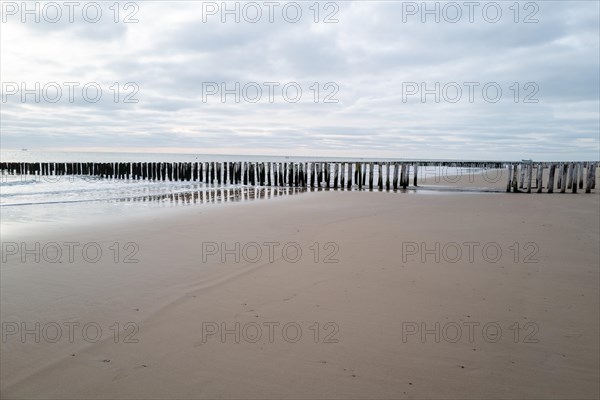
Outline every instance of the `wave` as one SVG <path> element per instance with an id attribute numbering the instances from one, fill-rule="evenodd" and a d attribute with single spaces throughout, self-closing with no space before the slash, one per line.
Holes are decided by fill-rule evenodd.
<path id="1" fill-rule="evenodd" d="M 19 180 L 2 182 L 2 180 L 0 180 L 0 187 L 6 187 L 4 186 L 10 187 L 28 185 L 36 184 L 41 183 L 43 183 L 38 180 Z"/>

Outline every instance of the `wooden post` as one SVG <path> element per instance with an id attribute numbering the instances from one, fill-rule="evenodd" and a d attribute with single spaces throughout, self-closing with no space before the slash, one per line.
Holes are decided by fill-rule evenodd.
<path id="1" fill-rule="evenodd" d="M 578 185 L 577 178 L 578 174 L 579 164 L 577 163 L 573 163 L 573 174 L 572 189 L 572 193 L 577 193 Z"/>
<path id="2" fill-rule="evenodd" d="M 506 192 L 510 192 L 511 190 L 511 174 L 512 170 L 511 167 L 512 167 L 510 163 L 508 163 L 507 170 L 507 176 L 508 174 L 507 183 Z"/>
<path id="3" fill-rule="evenodd" d="M 542 163 L 538 163 L 537 166 L 537 175 L 536 179 L 537 185 L 537 193 L 542 193 L 543 185 L 542 181 L 543 177 L 543 165 Z"/>
<path id="4" fill-rule="evenodd" d="M 357 170 L 356 170 L 358 177 L 358 186 L 359 190 L 362 190 L 363 181 L 362 176 L 362 170 L 361 172 L 362 167 L 362 163 L 357 163 Z"/>
<path id="5" fill-rule="evenodd" d="M 513 166 L 513 173 L 512 180 L 513 192 L 515 193 L 519 191 L 518 188 L 518 165 L 516 162 Z"/>
<path id="6" fill-rule="evenodd" d="M 553 162 L 550 166 L 548 181 L 547 188 L 547 193 L 553 193 L 554 185 L 554 179 L 556 166 Z"/>
<path id="7" fill-rule="evenodd" d="M 352 169 L 353 163 L 349 162 L 348 165 L 348 171 L 347 188 L 349 190 L 351 190 L 352 182 Z"/>
<path id="8" fill-rule="evenodd" d="M 571 189 L 572 188 L 573 180 L 573 163 L 568 163 L 568 170 L 566 187 L 567 189 Z"/>
<path id="9" fill-rule="evenodd" d="M 561 189 L 562 185 L 563 168 L 563 163 L 559 163 L 557 169 L 558 169 L 557 180 L 557 189 Z"/>
<path id="10" fill-rule="evenodd" d="M 334 178 L 333 187 L 336 191 L 338 188 L 338 178 L 339 168 L 339 164 L 336 162 L 334 165 Z"/>
<path id="11" fill-rule="evenodd" d="M 565 193 L 567 188 L 567 178 L 568 166 L 567 164 L 563 164 L 562 166 L 562 170 L 561 187 L 560 193 Z"/>
<path id="12" fill-rule="evenodd" d="M 578 166 L 578 181 L 579 189 L 583 189 L 584 187 L 583 183 L 584 179 L 584 164 L 580 162 Z"/>
<path id="13" fill-rule="evenodd" d="M 525 174 L 525 172 L 526 164 L 520 164 L 520 179 L 519 188 L 522 189 L 524 188 Z"/>
<path id="14" fill-rule="evenodd" d="M 302 175 L 302 187 L 306 188 L 308 185 L 308 163 L 306 162 L 302 164 L 303 166 L 301 171 Z"/>
<path id="15" fill-rule="evenodd" d="M 406 175 L 407 173 L 406 168 L 406 164 L 404 163 L 401 164 L 400 182 L 400 186 L 404 189 L 406 189 Z"/>
<path id="16" fill-rule="evenodd" d="M 418 163 L 415 163 L 413 167 L 414 169 L 414 175 L 413 182 L 413 186 L 417 187 L 418 179 Z"/>
<path id="17" fill-rule="evenodd" d="M 383 190 L 383 178 L 382 163 L 378 162 L 377 164 L 378 176 L 378 189 L 379 191 Z"/>
<path id="18" fill-rule="evenodd" d="M 285 164 L 280 162 L 281 163 L 278 163 L 279 172 L 278 170 L 279 180 L 279 186 L 284 188 L 286 176 L 285 165 Z"/>
<path id="19" fill-rule="evenodd" d="M 389 191 L 390 189 L 390 183 L 391 185 L 390 176 L 390 162 L 387 162 L 386 165 L 386 191 Z"/>
<path id="20" fill-rule="evenodd" d="M 341 173 L 340 188 L 343 190 L 345 187 L 345 180 L 346 168 L 346 164 L 347 163 L 343 162 L 341 164 Z"/>
<path id="21" fill-rule="evenodd" d="M 374 173 L 373 168 L 374 170 L 374 164 L 371 162 L 369 165 L 369 172 L 368 176 L 369 186 L 369 190 L 373 191 L 373 185 Z"/>
<path id="22" fill-rule="evenodd" d="M 364 186 L 368 185 L 367 184 L 366 176 L 367 166 L 369 164 L 365 163 L 361 166 L 362 170 L 362 185 Z"/>
<path id="23" fill-rule="evenodd" d="M 307 162 L 304 163 L 303 174 L 303 187 L 305 187 L 305 189 L 308 185 L 308 177 L 309 179 L 308 173 L 309 163 Z"/>
<path id="24" fill-rule="evenodd" d="M 527 193 L 531 193 L 532 181 L 533 168 L 533 164 L 530 162 L 527 167 Z"/>
<path id="25" fill-rule="evenodd" d="M 592 181 L 592 168 L 594 164 L 590 162 L 588 162 L 587 165 L 587 174 L 585 182 L 585 193 L 591 193 Z"/>

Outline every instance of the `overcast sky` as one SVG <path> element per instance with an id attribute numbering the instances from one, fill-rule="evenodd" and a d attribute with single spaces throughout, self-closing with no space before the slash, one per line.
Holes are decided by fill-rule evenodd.
<path id="1" fill-rule="evenodd" d="M 112 1 L 67 6 L 63 3 L 29 2 L 32 14 L 25 13 L 20 2 L 2 1 L 0 73 L 2 82 L 1 143 L 3 149 L 49 149 L 247 154 L 472 159 L 598 160 L 600 150 L 599 57 L 599 1 L 565 2 L 553 1 L 515 2 L 427 3 L 430 13 L 425 13 L 421 3 L 388 1 L 284 2 L 228 3 L 231 14 L 225 13 L 221 2 L 139 1 L 119 4 L 118 16 Z M 96 102 L 98 87 L 103 93 Z M 36 22 L 35 3 L 39 8 Z"/>

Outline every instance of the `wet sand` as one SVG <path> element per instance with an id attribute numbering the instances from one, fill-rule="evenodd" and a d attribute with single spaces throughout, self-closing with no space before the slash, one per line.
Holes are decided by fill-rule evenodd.
<path id="1" fill-rule="evenodd" d="M 80 227 L 29 234 L 24 241 L 30 250 L 39 242 L 39 263 L 31 253 L 22 262 L 23 248 L 6 248 L 10 238 L 4 238 L 1 277 L 2 344 L 0 365 L 2 398 L 426 398 L 599 398 L 600 195 L 594 194 L 422 194 L 323 191 L 254 202 L 184 207 L 143 220 L 81 221 Z M 61 262 L 56 262 L 56 245 L 62 249 Z"/>

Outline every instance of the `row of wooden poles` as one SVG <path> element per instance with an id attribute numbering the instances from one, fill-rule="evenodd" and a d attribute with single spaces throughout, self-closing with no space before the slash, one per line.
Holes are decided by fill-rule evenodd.
<path id="1" fill-rule="evenodd" d="M 499 169 L 508 168 L 507 192 L 531 191 L 533 171 L 536 171 L 536 190 L 541 193 L 543 185 L 541 181 L 544 169 L 549 168 L 549 175 L 546 187 L 549 193 L 553 192 L 556 175 L 558 188 L 563 193 L 568 189 L 577 192 L 577 186 L 589 193 L 595 186 L 595 173 L 597 166 L 596 162 L 523 163 L 487 162 L 452 162 L 421 161 L 417 162 L 153 162 L 77 163 L 73 162 L 61 163 L 26 163 L 0 162 L 0 173 L 22 175 L 45 175 L 49 176 L 72 175 L 91 176 L 104 178 L 167 181 L 190 181 L 214 184 L 238 184 L 258 186 L 299 187 L 318 187 L 338 189 L 362 188 L 385 190 L 407 188 L 412 179 L 413 186 L 417 186 L 418 178 L 418 168 L 432 166 L 466 168 Z M 373 182 L 377 175 L 377 183 Z"/>
<path id="2" fill-rule="evenodd" d="M 192 181 L 213 184 L 240 184 L 258 186 L 303 187 L 318 187 L 338 189 L 357 187 L 373 189 L 375 186 L 374 177 L 377 170 L 378 180 L 376 186 L 379 190 L 405 188 L 409 186 L 411 171 L 413 184 L 417 186 L 418 166 L 435 166 L 483 168 L 503 168 L 503 163 L 457 162 L 298 162 L 185 162 L 91 163 L 19 163 L 1 162 L 0 173 L 22 175 L 73 175 L 94 176 L 103 178 L 168 181 Z"/>
<path id="3" fill-rule="evenodd" d="M 548 168 L 547 180 L 546 185 L 547 193 L 553 193 L 556 179 L 556 189 L 563 193 L 569 190 L 573 193 L 577 193 L 578 189 L 585 189 L 585 193 L 590 193 L 592 189 L 595 189 L 596 181 L 596 170 L 599 163 L 589 162 L 563 162 L 559 163 L 520 163 L 508 164 L 507 169 L 508 176 L 506 192 L 518 192 L 525 191 L 528 193 L 532 193 L 533 176 L 535 170 L 535 185 L 536 193 L 542 193 L 544 187 L 543 183 L 544 169 Z"/>

